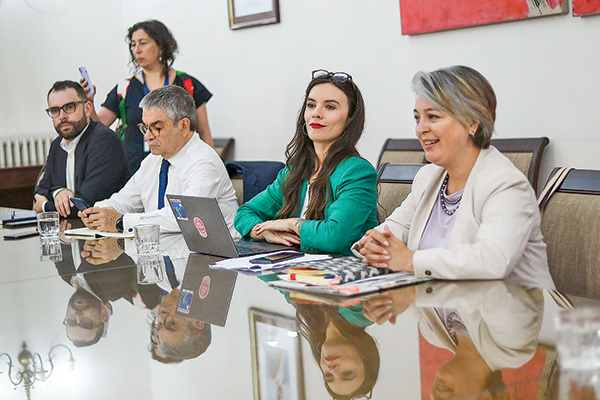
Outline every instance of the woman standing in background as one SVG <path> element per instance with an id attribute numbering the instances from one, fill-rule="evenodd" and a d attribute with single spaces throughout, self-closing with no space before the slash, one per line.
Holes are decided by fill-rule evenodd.
<path id="1" fill-rule="evenodd" d="M 146 94 L 157 88 L 171 84 L 183 87 L 193 96 L 197 108 L 198 122 L 198 132 L 202 140 L 212 146 L 213 143 L 207 117 L 206 102 L 213 96 L 196 78 L 171 68 L 178 50 L 177 43 L 168 28 L 158 20 L 149 20 L 137 23 L 130 27 L 126 38 L 130 52 L 130 63 L 135 75 L 118 83 L 109 93 L 105 101 L 98 112 L 94 111 L 91 118 L 109 127 L 119 117 L 120 123 L 116 130 L 123 140 L 126 153 L 129 159 L 132 172 L 137 171 L 141 162 L 149 152 L 137 125 L 142 122 L 142 111 L 138 104 Z M 81 83 L 84 89 L 88 90 L 87 83 L 82 78 Z M 88 95 L 88 99 L 93 102 L 95 95 Z"/>

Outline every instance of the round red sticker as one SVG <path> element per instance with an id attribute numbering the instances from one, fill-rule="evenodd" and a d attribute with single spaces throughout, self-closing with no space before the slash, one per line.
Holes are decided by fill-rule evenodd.
<path id="1" fill-rule="evenodd" d="M 201 284 L 199 288 L 199 297 L 202 299 L 206 298 L 209 293 L 210 289 L 210 284 L 211 280 L 209 276 L 205 276 L 202 280 Z"/>
<path id="2" fill-rule="evenodd" d="M 206 238 L 207 236 L 207 231 L 205 226 L 203 222 L 197 217 L 194 218 L 194 223 L 201 237 Z"/>

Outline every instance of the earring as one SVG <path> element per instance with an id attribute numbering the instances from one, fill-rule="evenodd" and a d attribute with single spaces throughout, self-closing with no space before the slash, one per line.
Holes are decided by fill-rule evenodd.
<path id="1" fill-rule="evenodd" d="M 308 137 L 309 136 L 307 130 L 306 124 L 305 122 L 302 128 L 302 133 L 303 131 L 304 135 Z"/>

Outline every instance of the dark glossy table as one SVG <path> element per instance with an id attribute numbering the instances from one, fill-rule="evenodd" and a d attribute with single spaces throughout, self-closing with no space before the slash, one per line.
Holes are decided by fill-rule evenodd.
<path id="1" fill-rule="evenodd" d="M 8 353 L 18 370 L 17 356 L 24 341 L 29 350 L 40 354 L 46 370 L 50 369 L 47 352 L 57 344 L 67 345 L 75 359 L 74 370 L 68 370 L 69 351 L 60 346 L 53 349 L 54 371 L 46 382 L 36 382 L 30 392 L 33 399 L 300 399 L 332 399 L 327 387 L 343 394 L 350 391 L 371 392 L 374 399 L 485 398 L 536 399 L 558 397 L 558 368 L 553 323 L 559 307 L 545 289 L 524 287 L 500 281 L 468 282 L 431 282 L 396 290 L 343 307 L 331 300 L 321 304 L 274 290 L 265 283 L 271 276 L 260 277 L 238 274 L 231 302 L 214 306 L 228 308 L 225 327 L 213 325 L 211 343 L 202 355 L 178 363 L 164 364 L 151 358 L 151 310 L 168 316 L 173 310 L 165 310 L 171 298 L 167 278 L 161 284 L 143 288 L 136 284 L 134 243 L 125 243 L 125 253 L 108 253 L 114 260 L 97 265 L 75 259 L 65 249 L 62 263 L 41 262 L 39 255 L 40 238 L 34 238 L 0 242 L 0 353 Z M 63 322 L 69 301 L 75 290 L 72 278 L 74 273 L 110 294 L 112 311 L 106 335 L 92 346 L 76 347 L 67 337 Z M 190 254 L 180 234 L 161 237 L 161 251 L 173 261 L 175 275 L 180 283 L 187 269 L 201 270 L 213 259 Z M 0 358 L 0 399 L 26 399 L 23 383 L 15 391 L 7 378 L 8 366 L 6 356 Z M 364 316 L 389 318 L 378 306 L 391 308 L 396 323 L 373 324 Z M 176 327 L 191 326 L 195 321 L 179 317 Z M 101 246 L 114 250 L 124 244 L 114 241 Z M 298 335 L 295 327 L 299 317 L 304 335 Z M 464 327 L 454 330 L 458 313 Z M 250 308 L 264 311 L 253 314 L 253 321 L 249 317 Z M 253 347 L 259 360 L 253 363 Z M 85 242 L 80 240 L 79 249 L 85 249 Z M 194 291 L 203 292 L 200 283 Z M 298 340 L 302 350 L 295 348 Z"/>

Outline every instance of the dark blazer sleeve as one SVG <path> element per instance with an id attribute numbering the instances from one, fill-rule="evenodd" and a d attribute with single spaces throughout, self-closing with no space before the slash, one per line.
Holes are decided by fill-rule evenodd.
<path id="1" fill-rule="evenodd" d="M 33 193 L 42 195 L 48 198 L 48 202 L 46 205 L 46 210 L 51 211 L 55 211 L 54 202 L 52 194 L 56 189 L 66 186 L 66 162 L 67 154 L 60 147 L 61 138 L 59 137 L 52 142 L 46 162 L 46 168 L 43 176 Z"/>
<path id="2" fill-rule="evenodd" d="M 75 191 L 77 196 L 83 198 L 91 205 L 110 196 L 121 189 L 130 177 L 129 163 L 127 162 L 122 143 L 118 136 L 111 130 L 100 123 L 91 122 L 89 127 L 93 130 L 80 141 L 76 150 L 75 167 Z"/>

